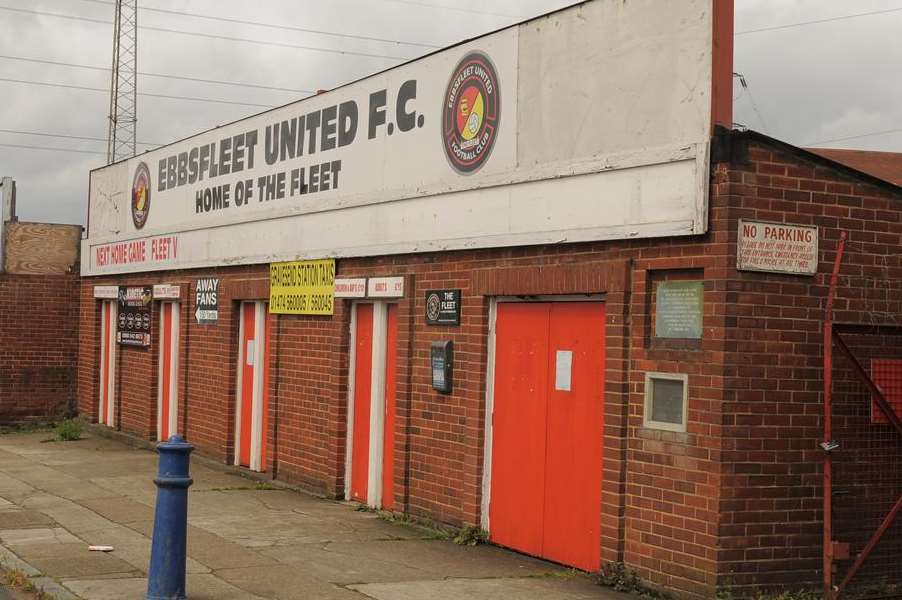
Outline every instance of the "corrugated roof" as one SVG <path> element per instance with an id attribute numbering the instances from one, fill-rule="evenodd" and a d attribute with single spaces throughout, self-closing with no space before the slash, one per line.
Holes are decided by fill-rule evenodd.
<path id="1" fill-rule="evenodd" d="M 805 150 L 846 166 L 894 184 L 902 187 L 902 153 L 840 149 L 814 148 L 805 148 Z"/>

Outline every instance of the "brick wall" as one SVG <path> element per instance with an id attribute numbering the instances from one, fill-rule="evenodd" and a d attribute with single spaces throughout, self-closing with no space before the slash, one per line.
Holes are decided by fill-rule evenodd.
<path id="1" fill-rule="evenodd" d="M 843 273 L 846 285 L 838 300 L 838 319 L 865 319 L 854 303 L 860 277 L 899 282 L 900 199 L 797 153 L 740 134 L 734 155 L 723 159 L 712 174 L 710 230 L 705 236 L 346 259 L 337 262 L 340 277 L 404 275 L 407 295 L 399 305 L 395 482 L 396 509 L 454 525 L 479 525 L 481 514 L 490 297 L 511 295 L 604 294 L 608 309 L 601 545 L 603 561 L 622 560 L 650 582 L 692 598 L 710 598 L 718 587 L 819 581 L 820 550 L 821 321 L 827 274 L 840 227 L 850 230 L 850 256 Z M 183 433 L 204 453 L 230 463 L 233 450 L 238 302 L 267 297 L 268 269 L 263 265 L 83 279 L 81 335 L 79 401 L 83 413 L 96 416 L 98 310 L 91 296 L 92 285 L 176 283 L 183 285 L 180 421 Z M 337 300 L 334 317 L 272 316 L 268 470 L 279 478 L 331 497 L 343 495 L 347 420 L 350 302 Z M 815 278 L 737 272 L 735 247 L 739 217 L 821 225 L 821 266 Z M 702 341 L 663 342 L 653 337 L 656 286 L 670 279 L 703 280 L 705 307 Z M 643 427 L 645 373 L 653 370 L 688 374 L 688 424 L 686 433 L 664 432 Z M 121 352 L 135 364 L 118 427 L 144 437 L 155 435 L 155 349 Z M 461 288 L 463 318 L 460 327 L 427 327 L 423 319 L 426 289 Z M 448 396 L 431 390 L 429 344 L 439 338 L 455 341 L 454 392 Z M 193 281 L 208 276 L 221 276 L 220 321 L 215 327 L 194 324 Z M 880 292 L 875 284 L 871 303 L 900 315 L 899 296 Z"/>
<path id="2" fill-rule="evenodd" d="M 723 430 L 723 486 L 720 513 L 719 580 L 742 586 L 818 585 L 821 580 L 822 532 L 822 452 L 817 445 L 822 438 L 823 343 L 822 324 L 830 275 L 841 230 L 849 234 L 836 302 L 835 320 L 846 323 L 902 323 L 902 194 L 874 185 L 842 169 L 831 168 L 778 144 L 741 139 L 732 164 L 719 167 L 715 194 L 728 200 L 729 264 L 735 264 L 738 220 L 744 218 L 820 226 L 820 264 L 815 277 L 733 272 L 725 294 L 727 329 L 724 381 Z"/>
<path id="3" fill-rule="evenodd" d="M 481 518 L 488 320 L 490 296 L 604 293 L 608 314 L 603 496 L 601 541 L 604 561 L 626 560 L 649 579 L 690 591 L 712 586 L 714 540 L 703 521 L 716 495 L 717 455 L 710 452 L 710 394 L 712 353 L 707 347 L 683 357 L 680 369 L 690 369 L 691 418 L 703 421 L 686 436 L 664 438 L 641 430 L 642 381 L 629 373 L 635 369 L 674 369 L 681 350 L 648 351 L 643 340 L 629 339 L 631 320 L 646 318 L 644 283 L 648 273 L 693 270 L 704 278 L 715 263 L 706 246 L 688 238 L 663 242 L 626 242 L 340 260 L 340 277 L 405 275 L 406 296 L 399 305 L 397 413 L 395 436 L 395 502 L 398 510 L 453 525 L 479 525 Z M 333 318 L 274 315 L 271 340 L 269 470 L 279 478 L 329 496 L 343 495 L 346 435 L 350 302 L 338 301 Z M 185 298 L 181 350 L 188 366 L 179 409 L 188 413 L 183 432 L 204 453 L 230 463 L 233 441 L 238 300 L 265 298 L 267 287 L 249 285 L 248 281 L 266 282 L 268 270 L 264 266 L 84 279 L 82 297 L 93 307 L 93 285 L 175 283 L 191 286 L 197 277 L 218 276 L 223 279 L 218 326 L 201 326 L 193 323 L 193 287 Z M 156 413 L 156 349 L 120 352 L 119 371 L 125 356 L 132 356 L 131 390 L 119 397 L 132 408 L 122 408 L 119 428 L 145 438 L 154 436 Z M 424 324 L 425 291 L 436 288 L 461 288 L 463 320 L 460 327 L 429 327 Z M 431 389 L 430 343 L 441 338 L 455 341 L 454 393 L 445 396 Z M 85 330 L 95 332 L 94 339 L 82 338 L 86 370 L 97 371 L 93 358 L 98 345 L 97 308 L 82 308 Z M 85 414 L 96 415 L 96 386 L 93 373 L 80 387 L 80 402 Z M 698 478 L 689 485 L 674 484 L 668 479 L 685 477 Z"/>
<path id="4" fill-rule="evenodd" d="M 0 423 L 5 424 L 27 421 L 49 420 L 64 416 L 74 407 L 77 351 L 76 344 L 78 329 L 78 278 L 74 275 L 34 275 L 0 274 Z"/>

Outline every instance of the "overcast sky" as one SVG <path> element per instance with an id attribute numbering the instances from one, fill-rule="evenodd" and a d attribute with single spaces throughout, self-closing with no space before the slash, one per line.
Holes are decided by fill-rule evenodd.
<path id="1" fill-rule="evenodd" d="M 266 44 L 207 38 L 153 30 L 140 31 L 139 71 L 245 83 L 298 90 L 284 91 L 143 76 L 139 81 L 143 93 L 184 96 L 263 105 L 280 105 L 306 95 L 304 91 L 334 87 L 448 44 L 572 3 L 568 0 L 327 0 L 139 0 L 139 6 L 385 39 L 377 42 L 141 10 L 139 18 L 143 26 L 270 42 Z M 750 90 L 735 86 L 735 122 L 795 144 L 902 151 L 902 0 L 736 0 L 735 70 L 744 75 Z M 0 166 L 0 174 L 15 177 L 18 188 L 18 213 L 21 220 L 84 223 L 88 170 L 105 162 L 109 93 L 0 81 Z M 110 66 L 112 26 L 95 21 L 112 21 L 111 0 L 6 0 L 0 3 L 0 78 L 109 89 L 109 72 L 10 59 L 15 57 L 102 67 Z M 162 144 L 261 111 L 265 107 L 145 97 L 139 97 L 139 142 Z M 20 134 L 9 130 L 101 138 L 97 141 Z M 8 145 L 63 148 L 96 154 L 15 148 Z M 750 31 L 825 19 L 830 21 L 780 29 Z M 354 55 L 289 47 L 304 46 L 359 53 Z M 70 20 L 52 15 L 81 16 L 94 21 Z M 852 18 L 834 18 L 863 13 L 879 13 Z"/>

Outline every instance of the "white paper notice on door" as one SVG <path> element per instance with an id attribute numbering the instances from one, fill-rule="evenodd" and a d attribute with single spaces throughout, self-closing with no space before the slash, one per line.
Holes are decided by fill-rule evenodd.
<path id="1" fill-rule="evenodd" d="M 566 350 L 556 350 L 555 391 L 571 391 L 572 367 L 572 351 Z"/>
<path id="2" fill-rule="evenodd" d="M 246 366 L 254 366 L 255 340 L 247 340 L 246 357 Z"/>

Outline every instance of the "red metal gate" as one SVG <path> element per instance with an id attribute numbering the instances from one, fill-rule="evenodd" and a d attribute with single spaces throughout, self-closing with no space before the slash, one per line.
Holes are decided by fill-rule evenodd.
<path id="1" fill-rule="evenodd" d="M 824 525 L 824 581 L 827 598 L 875 597 L 902 597 L 902 507 L 902 339 L 902 327 L 876 319 L 874 324 L 833 324 L 833 311 L 846 237 L 844 233 L 840 240 L 829 291 L 824 330 Z M 850 286 L 843 295 L 855 297 L 856 290 Z"/>

